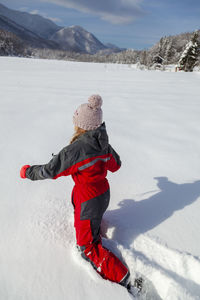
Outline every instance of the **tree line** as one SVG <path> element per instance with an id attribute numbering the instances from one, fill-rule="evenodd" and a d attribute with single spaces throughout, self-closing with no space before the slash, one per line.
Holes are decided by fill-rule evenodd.
<path id="1" fill-rule="evenodd" d="M 158 69 L 164 70 L 167 65 L 173 64 L 177 65 L 177 70 L 192 71 L 196 65 L 200 67 L 200 30 L 190 33 L 185 33 L 173 36 L 163 37 L 150 49 L 139 50 L 129 49 L 116 53 L 106 54 L 102 51 L 92 55 L 88 54 L 59 50 L 48 49 L 48 48 L 39 49 L 31 47 L 14 34 L 0 29 L 0 56 L 19 56 L 40 58 L 87 62 L 109 63 L 132 64 L 138 64 L 139 68 Z"/>

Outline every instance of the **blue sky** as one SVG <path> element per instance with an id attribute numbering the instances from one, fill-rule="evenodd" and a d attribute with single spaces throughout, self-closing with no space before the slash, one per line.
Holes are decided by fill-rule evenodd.
<path id="1" fill-rule="evenodd" d="M 163 36 L 172 35 L 184 32 L 193 31 L 200 28 L 200 0 L 33 0 L 0 0 L 1 3 L 12 9 L 36 13 L 49 18 L 59 25 L 64 26 L 79 25 L 91 32 L 103 43 L 112 43 L 120 47 L 139 49 L 149 48 Z"/>

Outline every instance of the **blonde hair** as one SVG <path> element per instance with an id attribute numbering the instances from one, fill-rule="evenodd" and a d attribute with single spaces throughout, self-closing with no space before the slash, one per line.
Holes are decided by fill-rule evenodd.
<path id="1" fill-rule="evenodd" d="M 88 131 L 76 126 L 75 127 L 75 131 L 70 142 L 71 145 L 76 139 Z"/>

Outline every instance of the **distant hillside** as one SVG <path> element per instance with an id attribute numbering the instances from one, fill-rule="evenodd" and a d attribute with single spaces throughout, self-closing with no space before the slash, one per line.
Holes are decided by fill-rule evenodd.
<path id="1" fill-rule="evenodd" d="M 1 4 L 0 5 L 0 15 L 6 17 L 25 28 L 33 32 L 39 36 L 43 38 L 47 39 L 54 33 L 62 28 L 50 20 L 39 15 L 31 14 L 26 12 L 22 12 L 10 9 L 5 6 Z"/>
<path id="2" fill-rule="evenodd" d="M 29 43 L 34 48 L 43 48 L 58 49 L 68 51 L 91 54 L 106 50 L 105 54 L 108 54 L 121 51 L 122 50 L 115 46 L 107 46 L 102 43 L 91 33 L 79 26 L 61 27 L 57 25 L 50 20 L 39 15 L 31 14 L 26 12 L 22 12 L 10 9 L 0 3 L 0 28 L 4 29 L 8 31 L 12 32 L 21 38 Z"/>
<path id="3" fill-rule="evenodd" d="M 55 41 L 60 45 L 62 49 L 67 50 L 73 50 L 77 52 L 84 53 L 94 54 L 100 50 L 107 49 L 107 47 L 100 42 L 95 36 L 81 27 L 79 26 L 73 26 L 69 27 L 63 28 L 56 32 L 51 38 L 51 40 Z"/>
<path id="4" fill-rule="evenodd" d="M 0 29 L 2 29 L 15 34 L 17 36 L 23 40 L 25 44 L 31 46 L 31 47 L 42 48 L 58 49 L 59 47 L 55 42 L 44 39 L 39 36 L 33 32 L 16 23 L 10 19 L 4 16 L 0 15 Z"/>

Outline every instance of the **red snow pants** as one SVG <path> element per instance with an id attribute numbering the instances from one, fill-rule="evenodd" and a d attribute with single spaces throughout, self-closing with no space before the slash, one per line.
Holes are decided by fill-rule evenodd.
<path id="1" fill-rule="evenodd" d="M 72 201 L 74 208 L 74 224 L 76 232 L 76 238 L 78 247 L 81 251 L 81 254 L 83 258 L 90 262 L 97 272 L 104 278 L 122 285 L 126 285 L 130 274 L 128 268 L 109 250 L 102 246 L 100 231 L 101 222 L 103 214 L 107 208 L 109 203 L 110 195 L 109 185 L 107 179 L 94 184 L 87 184 L 75 185 L 72 194 Z"/>

